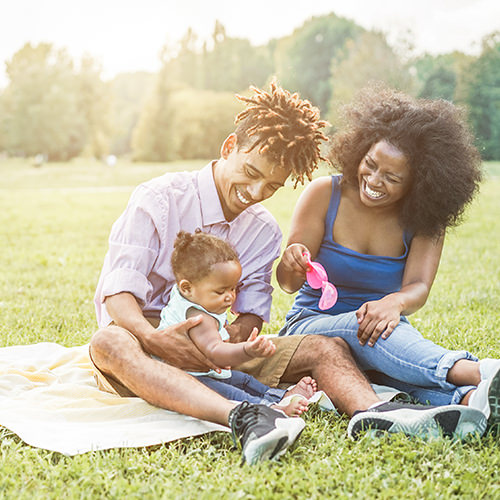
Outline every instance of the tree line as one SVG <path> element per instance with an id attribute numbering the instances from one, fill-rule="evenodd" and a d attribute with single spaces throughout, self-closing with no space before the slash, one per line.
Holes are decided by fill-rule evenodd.
<path id="1" fill-rule="evenodd" d="M 164 46 L 161 52 L 161 68 L 157 74 L 143 72 L 122 74 L 109 81 L 103 81 L 101 67 L 90 57 L 84 57 L 77 66 L 65 50 L 46 43 L 25 45 L 6 62 L 8 85 L 0 94 L 0 150 L 9 155 L 27 157 L 42 154 L 50 160 L 67 160 L 79 155 L 101 158 L 108 154 L 129 155 L 135 160 L 154 161 L 215 157 L 222 139 L 232 130 L 234 116 L 242 107 L 233 94 L 248 92 L 248 85 L 265 86 L 274 75 L 284 87 L 299 93 L 321 109 L 322 114 L 335 128 L 339 123 L 341 106 L 370 81 L 379 81 L 419 97 L 447 99 L 465 107 L 484 160 L 500 160 L 500 33 L 494 33 L 483 40 L 481 53 L 476 57 L 457 52 L 435 56 L 429 55 L 414 56 L 411 44 L 391 46 L 381 32 L 365 30 L 355 22 L 332 14 L 310 19 L 288 36 L 270 41 L 265 45 L 255 47 L 246 39 L 229 37 L 223 25 L 217 21 L 210 39 L 200 40 L 190 28 L 176 44 Z"/>

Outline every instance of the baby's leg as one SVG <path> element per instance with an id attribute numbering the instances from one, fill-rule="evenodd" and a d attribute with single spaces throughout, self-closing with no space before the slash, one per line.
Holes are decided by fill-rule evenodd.
<path id="1" fill-rule="evenodd" d="M 308 410 L 308 400 L 303 396 L 296 394 L 285 398 L 279 403 L 271 405 L 272 408 L 283 411 L 284 413 L 290 417 L 295 417 L 299 416 L 303 413 Z"/>
<path id="2" fill-rule="evenodd" d="M 285 392 L 285 397 L 290 396 L 295 394 L 303 396 L 308 399 L 312 397 L 317 390 L 317 385 L 316 381 L 312 378 L 308 376 L 301 378 L 297 384 L 290 389 Z"/>
<path id="3" fill-rule="evenodd" d="M 289 416 L 299 416 L 308 409 L 308 399 L 312 397 L 317 390 L 317 383 L 313 378 L 306 376 L 301 379 L 298 383 L 286 392 L 282 400 L 277 404 L 272 407 L 282 410 Z"/>
<path id="4" fill-rule="evenodd" d="M 222 396 L 229 400 L 236 401 L 247 401 L 254 404 L 265 404 L 270 407 L 269 402 L 260 396 L 249 393 L 239 387 L 235 386 L 228 382 L 229 379 L 217 379 L 207 376 L 195 377 L 201 382 Z"/>

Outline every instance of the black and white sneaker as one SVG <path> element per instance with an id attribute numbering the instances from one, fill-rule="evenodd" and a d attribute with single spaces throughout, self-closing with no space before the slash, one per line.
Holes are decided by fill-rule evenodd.
<path id="1" fill-rule="evenodd" d="M 245 401 L 231 411 L 229 417 L 229 424 L 235 445 L 239 442 L 242 448 L 243 460 L 252 465 L 259 461 L 270 459 L 278 459 L 299 436 L 305 425 L 304 421 L 297 417 L 288 417 L 283 413 L 264 405 L 256 404 L 251 404 Z"/>
<path id="2" fill-rule="evenodd" d="M 365 411 L 355 413 L 348 426 L 348 435 L 354 439 L 358 438 L 361 433 L 367 431 L 372 435 L 378 435 L 382 432 L 396 433 L 401 432 L 409 436 L 417 436 L 423 438 L 431 438 L 445 436 L 457 439 L 463 439 L 472 434 L 482 436 L 486 429 L 487 420 L 484 414 L 476 409 L 461 405 L 434 406 L 418 405 L 396 402 L 386 402 Z"/>

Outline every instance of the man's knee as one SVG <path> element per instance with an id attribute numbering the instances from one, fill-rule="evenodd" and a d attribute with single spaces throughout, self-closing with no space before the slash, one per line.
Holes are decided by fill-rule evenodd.
<path id="1" fill-rule="evenodd" d="M 321 335 L 307 335 L 302 342 L 305 348 L 319 355 L 325 355 L 325 353 L 336 353 L 350 356 L 350 348 L 346 341 L 339 337 L 329 337 Z"/>
<path id="2" fill-rule="evenodd" d="M 127 331 L 115 325 L 111 325 L 106 327 L 102 328 L 95 332 L 90 341 L 90 354 L 95 364 L 100 368 L 105 369 L 110 360 L 116 359 L 119 355 L 120 352 L 123 352 L 131 347 L 135 342 Z"/>

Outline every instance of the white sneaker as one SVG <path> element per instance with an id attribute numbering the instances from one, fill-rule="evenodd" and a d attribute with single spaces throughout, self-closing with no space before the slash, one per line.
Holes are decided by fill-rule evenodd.
<path id="1" fill-rule="evenodd" d="M 471 395 L 468 406 L 482 411 L 488 420 L 489 427 L 500 425 L 500 360 L 485 359 L 480 362 L 481 381 L 474 392 Z"/>
<path id="2" fill-rule="evenodd" d="M 481 381 L 491 378 L 498 370 L 500 367 L 500 359 L 485 358 L 485 359 L 479 361 L 479 367 L 480 371 Z"/>

